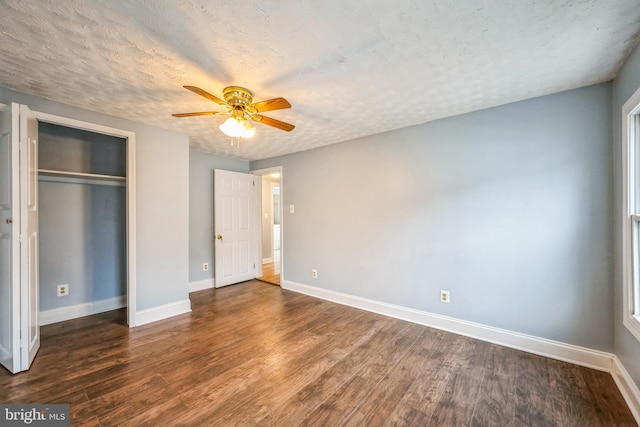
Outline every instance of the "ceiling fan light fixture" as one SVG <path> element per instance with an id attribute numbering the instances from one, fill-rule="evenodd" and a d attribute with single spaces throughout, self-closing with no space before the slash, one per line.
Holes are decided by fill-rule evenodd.
<path id="1" fill-rule="evenodd" d="M 219 126 L 220 130 L 225 134 L 233 138 L 239 138 L 237 137 L 248 138 L 254 136 L 256 131 L 254 126 L 247 120 L 243 118 L 229 117 L 223 124 Z"/>
<path id="2" fill-rule="evenodd" d="M 176 117 L 188 117 L 210 115 L 232 115 L 219 128 L 224 134 L 232 138 L 252 138 L 256 132 L 255 127 L 247 120 L 247 116 L 253 121 L 288 132 L 292 131 L 296 126 L 257 113 L 268 111 L 291 108 L 291 104 L 285 99 L 280 97 L 253 103 L 253 94 L 250 90 L 237 86 L 230 86 L 223 89 L 224 100 L 217 97 L 197 87 L 185 85 L 183 87 L 223 107 L 224 111 L 208 111 L 172 114 Z"/>
<path id="3" fill-rule="evenodd" d="M 242 123 L 243 131 L 241 137 L 246 138 L 250 138 L 254 136 L 256 132 L 255 128 L 247 119 L 243 119 L 241 125 Z"/>

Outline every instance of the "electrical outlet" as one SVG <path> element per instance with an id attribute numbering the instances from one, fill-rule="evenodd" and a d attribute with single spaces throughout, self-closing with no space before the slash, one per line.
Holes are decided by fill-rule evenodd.
<path id="1" fill-rule="evenodd" d="M 57 297 L 60 297 L 67 296 L 69 291 L 69 285 L 67 284 L 60 284 L 62 285 L 57 285 Z"/>
<path id="2" fill-rule="evenodd" d="M 202 268 L 203 271 L 209 271 L 209 263 L 203 263 Z"/>
<path id="3" fill-rule="evenodd" d="M 311 272 L 311 274 L 312 278 L 317 279 L 318 277 L 318 271 L 316 269 L 312 269 Z"/>
<path id="4" fill-rule="evenodd" d="M 440 302 L 445 303 L 450 303 L 450 292 L 445 290 L 441 290 L 440 293 Z"/>

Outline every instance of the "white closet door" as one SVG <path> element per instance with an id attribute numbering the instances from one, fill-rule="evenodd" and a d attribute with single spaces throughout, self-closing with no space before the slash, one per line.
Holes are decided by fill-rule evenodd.
<path id="1" fill-rule="evenodd" d="M 12 373 L 21 372 L 20 335 L 20 258 L 19 229 L 20 225 L 19 206 L 19 106 L 14 103 L 0 108 L 0 363 Z"/>
<path id="2" fill-rule="evenodd" d="M 40 331 L 38 321 L 39 304 L 38 275 L 38 221 L 37 198 L 37 145 L 38 123 L 27 107 L 13 103 L 0 109 L 0 287 L 0 363 L 11 372 L 15 373 L 28 370 L 40 346 Z"/>
<path id="3" fill-rule="evenodd" d="M 20 105 L 20 174 L 21 248 L 21 273 L 20 277 L 21 309 L 21 329 L 22 333 L 21 346 L 22 353 L 21 358 L 22 370 L 28 370 L 40 346 L 39 305 L 39 266 L 38 255 L 39 251 L 38 218 L 38 158 L 37 154 L 38 122 L 26 105 Z"/>

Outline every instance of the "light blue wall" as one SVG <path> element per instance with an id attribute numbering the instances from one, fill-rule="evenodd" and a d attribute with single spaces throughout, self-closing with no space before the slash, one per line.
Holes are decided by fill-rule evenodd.
<path id="1" fill-rule="evenodd" d="M 207 153 L 191 150 L 189 156 L 189 282 L 213 279 L 214 264 L 213 251 L 213 169 L 219 169 L 248 173 L 249 169 L 249 162 L 242 160 L 222 157 Z M 206 272 L 201 269 L 204 262 L 209 262 L 210 269 Z"/>
<path id="2" fill-rule="evenodd" d="M 39 265 L 40 309 L 45 310 L 110 299 L 126 294 L 126 192 L 124 187 L 62 182 L 51 182 L 40 180 L 38 189 L 39 203 Z M 44 123 L 39 123 L 38 153 L 39 169 L 80 172 L 122 176 L 126 175 L 126 141 L 121 138 Z M 57 298 L 56 286 L 63 283 L 69 285 L 69 295 Z"/>
<path id="3" fill-rule="evenodd" d="M 612 201 L 611 190 L 611 85 L 607 83 L 502 106 L 282 157 L 252 162 L 251 169 L 282 165 L 284 188 L 284 280 L 292 281 L 604 351 L 613 351 L 613 306 L 611 246 Z M 451 290 L 451 304 L 439 303 L 439 290 Z M 311 268 L 318 269 L 319 279 L 311 279 Z M 290 214 L 285 206 L 295 204 L 295 214 Z"/>
<path id="4" fill-rule="evenodd" d="M 138 311 L 188 299 L 189 262 L 188 258 L 189 238 L 189 147 L 188 135 L 162 129 L 74 107 L 44 99 L 0 88 L 0 103 L 16 102 L 27 105 L 33 110 L 131 131 L 136 133 L 136 203 L 137 245 L 136 249 L 137 305 Z"/>
<path id="5" fill-rule="evenodd" d="M 615 292 L 615 352 L 635 382 L 640 388 L 640 344 L 622 323 L 623 314 L 622 309 L 622 226 L 621 222 L 622 214 L 622 125 L 621 110 L 624 103 L 640 86 L 640 47 L 635 49 L 622 68 L 613 84 L 613 151 L 615 207 L 614 220 L 614 238 L 613 250 L 615 262 L 614 276 Z"/>
<path id="6" fill-rule="evenodd" d="M 118 176 L 126 176 L 126 140 L 123 138 L 61 126 L 44 122 L 40 122 L 38 126 L 39 139 L 38 148 L 39 169 L 56 170 Z"/>
<path id="7" fill-rule="evenodd" d="M 104 300 L 126 294 L 126 266 L 125 189 L 122 187 L 50 182 L 40 182 L 39 186 L 40 286 L 40 310 L 46 310 Z M 64 283 L 69 285 L 69 294 L 65 297 L 56 297 L 56 286 Z"/>

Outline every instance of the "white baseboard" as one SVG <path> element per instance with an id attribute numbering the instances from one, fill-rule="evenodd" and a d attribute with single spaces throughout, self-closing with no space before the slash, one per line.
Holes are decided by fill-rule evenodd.
<path id="1" fill-rule="evenodd" d="M 201 280 L 199 281 L 189 282 L 189 293 L 207 289 L 214 288 L 215 286 L 215 282 L 213 278 L 209 279 Z"/>
<path id="2" fill-rule="evenodd" d="M 640 390 L 631 377 L 624 366 L 618 358 L 617 356 L 614 356 L 613 363 L 612 376 L 631 411 L 637 423 L 640 425 Z"/>
<path id="3" fill-rule="evenodd" d="M 262 263 L 265 264 L 273 262 L 273 258 L 263 258 Z"/>
<path id="4" fill-rule="evenodd" d="M 182 314 L 187 313 L 191 311 L 191 303 L 189 299 L 179 301 L 139 311 L 136 314 L 136 327 Z"/>
<path id="5" fill-rule="evenodd" d="M 96 314 L 121 308 L 127 305 L 126 295 L 108 299 L 59 308 L 41 311 L 39 313 L 39 322 L 40 326 L 46 325 L 59 322 Z"/>
<path id="6" fill-rule="evenodd" d="M 497 328 L 405 307 L 395 305 L 324 289 L 290 281 L 285 280 L 281 282 L 282 288 L 345 305 L 403 320 L 470 337 L 535 354 L 607 372 L 612 372 L 613 354 L 546 339 Z"/>

